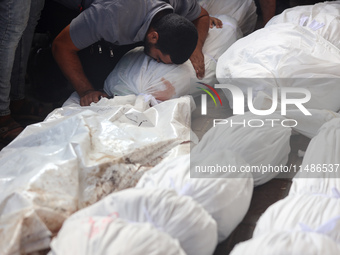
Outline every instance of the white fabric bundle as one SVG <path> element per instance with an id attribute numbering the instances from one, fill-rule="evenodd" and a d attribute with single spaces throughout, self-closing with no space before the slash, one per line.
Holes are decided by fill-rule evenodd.
<path id="1" fill-rule="evenodd" d="M 120 218 L 134 222 L 148 222 L 152 224 L 157 228 L 167 233 L 174 238 L 179 240 L 181 246 L 187 255 L 208 254 L 212 254 L 217 243 L 217 228 L 216 223 L 212 217 L 196 202 L 192 198 L 184 196 L 182 197 L 178 196 L 175 191 L 159 189 L 138 189 L 134 188 L 111 194 L 99 202 L 72 215 L 66 222 L 66 224 L 74 219 L 78 219 L 91 216 L 106 216 L 115 215 Z"/>
<path id="2" fill-rule="evenodd" d="M 279 15 L 272 18 L 266 25 L 267 26 L 280 23 L 292 23 L 303 27 L 321 36 L 340 49 L 340 32 L 339 34 L 340 26 L 340 1 L 336 1 L 332 2 L 328 1 L 323 3 L 318 3 L 314 5 L 302 6 L 298 6 L 293 8 L 287 9 Z"/>
<path id="3" fill-rule="evenodd" d="M 195 71 L 192 66 L 190 60 L 181 65 L 174 65 L 159 63 L 148 56 L 144 54 L 142 46 L 130 51 L 122 58 L 106 80 L 104 86 L 105 92 L 110 95 L 146 94 L 150 94 L 160 101 L 163 101 L 189 94 L 192 94 L 198 91 L 195 84 L 198 80 Z M 216 64 L 218 59 L 225 50 L 232 45 L 235 41 L 241 37 L 241 33 L 238 28 L 237 23 L 233 18 L 224 15 L 218 17 L 225 23 L 222 29 L 215 27 L 209 30 L 209 33 L 204 45 L 203 50 L 205 61 L 205 78 L 200 81 L 213 85 L 217 83 L 216 76 Z"/>
<path id="4" fill-rule="evenodd" d="M 314 194 L 316 195 L 293 195 L 289 196 L 284 199 L 279 201 L 272 205 L 262 214 L 257 223 L 253 234 L 253 238 L 276 231 L 302 230 L 310 232 L 315 232 L 329 236 L 331 238 L 338 243 L 340 242 L 340 196 L 334 197 L 329 197 L 322 194 L 320 195 Z"/>
<path id="5" fill-rule="evenodd" d="M 217 223 L 219 241 L 225 240 L 242 220 L 248 210 L 253 190 L 253 181 L 251 173 L 236 173 L 228 172 L 220 174 L 218 178 L 209 178 L 209 174 L 202 174 L 192 178 L 193 173 L 195 166 L 213 165 L 226 166 L 230 165 L 234 166 L 239 164 L 246 165 L 245 162 L 240 163 L 236 156 L 230 151 L 222 151 L 205 155 L 188 155 L 177 158 L 172 161 L 159 164 L 142 176 L 136 187 L 145 188 L 167 188 L 174 189 L 180 195 L 189 196 L 204 207 L 207 212 L 214 218 Z"/>
<path id="6" fill-rule="evenodd" d="M 299 194 L 312 194 L 316 193 L 321 194 L 325 194 L 329 195 L 333 194 L 335 190 L 340 190 L 340 177 L 334 177 L 334 175 L 330 177 L 327 177 L 327 174 L 322 174 L 312 173 L 312 177 L 306 178 L 306 174 L 302 175 L 305 177 L 300 177 L 300 174 L 297 174 L 293 179 L 293 180 L 289 193 L 290 195 Z"/>
<path id="7" fill-rule="evenodd" d="M 290 190 L 290 194 L 301 193 L 323 193 L 331 195 L 333 188 L 340 190 L 340 118 L 336 118 L 331 120 L 322 126 L 318 135 L 311 140 L 304 157 L 301 167 L 301 171 L 295 176 Z"/>
<path id="8" fill-rule="evenodd" d="M 227 0 L 229 1 L 223 0 L 198 0 L 199 4 L 208 11 L 209 14 L 213 16 L 220 15 L 228 15 L 236 19 L 238 23 L 238 25 L 242 31 L 244 35 L 250 34 L 254 29 L 257 21 L 256 6 L 253 0 Z"/>
<path id="9" fill-rule="evenodd" d="M 280 171 L 271 171 L 268 167 L 285 166 L 288 160 L 288 155 L 290 151 L 290 144 L 291 128 L 280 125 L 286 119 L 280 115 L 274 114 L 267 116 L 257 116 L 248 112 L 244 115 L 234 116 L 227 119 L 228 123 L 217 124 L 216 127 L 212 127 L 203 137 L 199 143 L 193 148 L 192 152 L 199 154 L 208 154 L 223 150 L 230 150 L 239 155 L 253 168 L 252 174 L 254 179 L 254 185 L 260 185 L 270 180 L 280 173 Z M 261 126 L 259 127 L 250 127 L 252 126 Z M 267 166 L 267 172 L 265 169 Z"/>
<path id="10" fill-rule="evenodd" d="M 88 107 L 81 107 L 77 105 L 72 105 L 55 110 L 48 117 L 46 121 L 33 125 L 28 126 L 13 142 L 2 150 L 0 155 L 0 205 L 2 212 L 0 219 L 0 224 L 6 236 L 6 242 L 0 242 L 0 250 L 10 253 L 19 250 L 23 252 L 45 249 L 49 246 L 49 238 L 59 230 L 64 220 L 73 213 L 81 208 L 91 205 L 112 192 L 135 186 L 142 174 L 160 162 L 167 154 L 172 149 L 184 142 L 192 141 L 196 143 L 198 139 L 191 132 L 190 126 L 191 116 L 191 97 L 186 97 L 167 101 L 151 108 L 144 97 L 131 96 L 117 97 L 111 100 L 103 99 L 98 103 Z M 28 242 L 27 239 L 36 241 Z"/>
<path id="11" fill-rule="evenodd" d="M 259 255 L 299 255 L 304 254 L 313 255 L 340 254 L 340 246 L 330 238 L 324 235 L 316 233 L 310 232 L 295 232 L 282 231 L 278 232 L 274 232 L 262 235 L 247 241 L 237 244 L 230 254 L 231 255 L 242 255 L 246 254 Z"/>
<path id="12" fill-rule="evenodd" d="M 135 255 L 147 254 L 162 255 L 166 254 L 173 255 L 186 255 L 180 246 L 179 242 L 164 232 L 158 230 L 148 223 L 130 223 L 121 219 L 113 217 L 91 217 L 78 219 L 65 223 L 59 232 L 57 237 L 52 240 L 50 255 L 96 255 L 101 254 L 120 255 L 124 254 Z"/>
<path id="13" fill-rule="evenodd" d="M 340 57 L 340 50 L 319 35 L 294 24 L 286 23 L 269 26 L 254 32 L 246 37 L 239 40 L 228 49 L 219 59 L 216 70 L 216 74 L 217 78 L 221 84 L 228 83 L 238 86 L 246 96 L 248 93 L 248 88 L 252 88 L 253 92 L 252 98 L 256 109 L 268 109 L 272 104 L 271 100 L 273 93 L 272 89 L 284 87 L 301 88 L 309 90 L 311 94 L 311 99 L 307 102 L 303 104 L 306 108 L 315 109 L 325 109 L 335 111 L 340 110 L 340 89 L 338 81 L 340 77 L 339 69 Z M 233 101 L 228 89 L 222 89 L 229 101 L 231 108 Z M 290 93 L 288 98 L 302 98 L 301 93 Z M 288 105 L 288 109 L 296 109 L 296 106 Z"/>
<path id="14" fill-rule="evenodd" d="M 297 126 L 291 128 L 295 131 L 309 138 L 311 138 L 315 137 L 318 133 L 320 128 L 326 123 L 331 120 L 335 118 L 340 118 L 340 114 L 329 110 L 308 109 L 308 111 L 312 114 L 310 115 L 305 115 L 299 110 L 287 110 L 286 117 L 287 118 L 289 119 L 293 119 L 297 121 Z"/>

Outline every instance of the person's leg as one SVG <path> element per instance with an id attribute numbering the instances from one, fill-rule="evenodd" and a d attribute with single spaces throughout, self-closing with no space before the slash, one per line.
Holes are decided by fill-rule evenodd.
<path id="1" fill-rule="evenodd" d="M 19 41 L 26 27 L 29 16 L 30 8 L 30 0 L 2 0 L 0 7 L 0 141 L 6 144 L 15 138 L 23 129 L 20 125 L 11 118 L 9 107 L 10 101 L 10 97 L 9 97 L 11 88 L 10 79 L 14 61 L 16 48 L 17 48 Z"/>
<path id="2" fill-rule="evenodd" d="M 40 17 L 40 14 L 44 6 L 44 0 L 31 0 L 31 4 L 30 8 L 29 17 L 26 28 L 24 31 L 20 41 L 16 50 L 14 62 L 12 70 L 11 79 L 11 88 L 10 97 L 11 101 L 16 101 L 22 99 L 24 99 L 25 95 L 25 79 L 27 67 L 27 64 L 33 39 L 34 31 Z"/>
<path id="3" fill-rule="evenodd" d="M 0 116 L 5 116 L 10 114 L 9 106 L 10 102 L 10 98 L 9 98 L 11 87 L 10 80 L 15 56 L 15 52 L 18 45 L 20 39 L 26 27 L 29 16 L 30 8 L 30 0 L 2 0 L 0 7 L 0 76 Z"/>

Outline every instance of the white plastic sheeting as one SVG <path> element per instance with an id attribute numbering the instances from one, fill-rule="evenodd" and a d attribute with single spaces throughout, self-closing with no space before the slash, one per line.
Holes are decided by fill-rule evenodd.
<path id="1" fill-rule="evenodd" d="M 212 254 L 217 244 L 217 228 L 215 220 L 205 211 L 203 207 L 196 202 L 192 198 L 185 196 L 178 196 L 175 191 L 167 189 L 140 189 L 134 188 L 118 192 L 110 195 L 99 202 L 72 215 L 64 224 L 69 224 L 72 220 L 92 216 L 106 216 L 115 215 L 120 218 L 133 222 L 149 222 L 155 227 L 169 234 L 174 238 L 179 240 L 181 246 L 187 255 L 200 255 Z"/>
<path id="2" fill-rule="evenodd" d="M 246 254 L 259 255 L 299 255 L 304 254 L 313 255 L 340 254 L 340 246 L 330 238 L 326 236 L 317 233 L 309 232 L 299 232 L 279 231 L 262 235 L 256 238 L 237 244 L 230 254 L 233 255 L 242 255 Z"/>
<path id="3" fill-rule="evenodd" d="M 229 1 L 223 0 L 198 0 L 199 4 L 208 11 L 210 15 L 214 16 L 219 15 L 228 15 L 236 19 L 238 23 L 238 25 L 242 31 L 245 36 L 249 34 L 254 31 L 257 20 L 256 6 L 253 0 L 227 0 Z"/>
<path id="4" fill-rule="evenodd" d="M 173 255 L 186 255 L 180 246 L 179 242 L 164 232 L 158 230 L 149 223 L 130 223 L 121 219 L 112 217 L 91 217 L 70 221 L 63 225 L 57 236 L 51 243 L 51 250 L 49 255 L 93 255 L 104 254 L 119 255 L 123 254 L 136 255 L 147 254 L 162 255 L 166 254 Z"/>
<path id="5" fill-rule="evenodd" d="M 304 157 L 301 167 L 301 171 L 293 178 L 293 182 L 290 190 L 290 194 L 301 193 L 322 193 L 332 195 L 334 191 L 334 188 L 340 190 L 340 118 L 331 120 L 322 126 L 318 135 L 311 140 Z"/>
<path id="6" fill-rule="evenodd" d="M 193 148 L 192 153 L 203 154 L 207 154 L 217 152 L 223 150 L 230 150 L 241 157 L 251 166 L 258 166 L 252 172 L 255 186 L 265 183 L 278 175 L 281 171 L 275 171 L 269 170 L 269 167 L 281 166 L 285 166 L 288 160 L 288 156 L 290 152 L 290 144 L 291 128 L 282 126 L 282 121 L 286 121 L 284 117 L 277 114 L 273 114 L 269 116 L 257 116 L 248 112 L 244 115 L 240 115 L 231 117 L 218 123 L 208 131 L 197 145 Z M 268 171 L 264 171 L 266 166 Z"/>
<path id="7" fill-rule="evenodd" d="M 262 214 L 257 223 L 253 234 L 253 238 L 276 231 L 281 231 L 300 230 L 320 233 L 328 236 L 338 243 L 340 242 L 340 197 L 338 193 L 335 197 L 326 196 L 322 194 L 309 195 L 305 194 L 306 195 L 293 195 L 289 196 L 284 199 L 279 201 L 272 205 Z"/>
<path id="8" fill-rule="evenodd" d="M 48 247 L 51 234 L 57 232 L 66 218 L 79 209 L 91 205 L 112 192 L 135 186 L 142 174 L 157 164 L 168 155 L 177 154 L 171 150 L 183 142 L 193 141 L 197 143 L 197 137 L 190 131 L 192 97 L 187 97 L 171 100 L 155 106 L 151 108 L 144 97 L 131 95 L 124 97 L 116 97 L 112 100 L 104 99 L 88 107 L 81 107 L 75 104 L 53 111 L 44 122 L 29 126 L 9 145 L 0 152 L 0 200 L 1 216 L 0 223 L 3 240 L 0 244 L 0 249 L 5 254 L 17 254 L 42 249 Z"/>
<path id="9" fill-rule="evenodd" d="M 142 176 L 136 187 L 145 188 L 165 188 L 174 189 L 180 196 L 189 196 L 204 207 L 207 212 L 214 218 L 217 223 L 219 241 L 226 239 L 230 234 L 243 219 L 248 210 L 253 191 L 253 181 L 251 173 L 236 173 L 228 172 L 219 174 L 219 178 L 209 178 L 210 173 L 200 173 L 201 177 L 205 175 L 205 178 L 193 178 L 190 171 L 194 171 L 195 165 L 211 165 L 228 166 L 247 165 L 244 161 L 236 156 L 230 151 L 226 150 L 205 155 L 186 155 L 173 160 L 170 162 L 162 162 Z"/>
<path id="10" fill-rule="evenodd" d="M 315 109 L 325 109 L 335 111 L 340 109 L 340 92 L 339 81 L 340 75 L 339 71 L 340 55 L 340 50 L 332 44 L 319 35 L 311 31 L 300 26 L 289 23 L 283 23 L 265 27 L 239 40 L 230 47 L 219 59 L 216 70 L 216 76 L 220 83 L 226 83 L 233 84 L 239 87 L 246 96 L 248 93 L 248 88 L 252 88 L 253 92 L 252 98 L 256 109 L 268 109 L 272 104 L 273 88 L 291 87 L 294 88 L 303 88 L 309 90 L 311 94 L 311 98 L 308 102 L 303 104 L 306 108 Z M 231 108 L 233 101 L 229 89 L 222 89 L 229 101 Z M 290 98 L 302 98 L 301 93 L 290 95 Z M 288 109 L 296 109 L 296 106 L 288 105 Z"/>
<path id="11" fill-rule="evenodd" d="M 335 46 L 340 49 L 340 32 L 339 34 L 340 26 L 340 1 L 328 2 L 318 3 L 314 5 L 308 5 L 298 6 L 293 8 L 287 9 L 279 15 L 272 18 L 265 26 L 269 26 L 274 24 L 285 23 L 292 23 L 303 27 L 321 36 L 327 40 Z"/>
<path id="12" fill-rule="evenodd" d="M 133 94 L 137 95 L 142 94 L 150 94 L 159 101 L 164 101 L 172 98 L 176 98 L 185 95 L 192 94 L 198 91 L 192 84 L 198 81 L 195 71 L 192 66 L 190 60 L 181 65 L 159 63 L 147 55 L 143 51 L 143 46 L 130 51 L 122 58 L 114 69 L 107 78 L 104 85 L 105 92 L 109 95 L 126 95 Z M 201 81 L 212 85 L 217 83 L 216 76 L 216 64 L 219 57 L 242 35 L 238 28 L 237 22 L 232 18 L 225 15 L 219 17 L 224 23 L 223 28 L 215 28 L 210 29 L 203 48 L 203 52 L 205 61 L 205 78 Z"/>

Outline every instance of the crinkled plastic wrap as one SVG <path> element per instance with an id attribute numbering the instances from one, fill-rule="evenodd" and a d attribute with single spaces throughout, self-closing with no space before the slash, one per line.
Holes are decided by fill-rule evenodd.
<path id="1" fill-rule="evenodd" d="M 116 97 L 111 100 L 104 98 L 97 103 L 85 108 L 74 104 L 53 111 L 44 122 L 29 126 L 9 145 L 0 152 L 0 206 L 1 210 L 0 233 L 3 238 L 0 244 L 0 250 L 5 254 L 19 254 L 49 247 L 49 240 L 51 235 L 57 233 L 65 219 L 74 212 L 96 202 L 112 192 L 135 186 L 142 174 L 165 158 L 173 148 L 184 142 L 190 141 L 197 142 L 197 137 L 191 133 L 190 127 L 192 98 L 185 97 L 168 101 L 153 107 L 149 107 L 149 101 L 145 101 L 144 96 L 132 96 Z"/>

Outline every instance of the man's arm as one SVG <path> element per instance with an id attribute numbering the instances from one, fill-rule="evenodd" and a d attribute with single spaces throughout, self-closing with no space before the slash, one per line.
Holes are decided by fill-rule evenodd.
<path id="1" fill-rule="evenodd" d="M 202 52 L 202 49 L 207 36 L 210 24 L 210 20 L 208 12 L 203 8 L 201 6 L 201 12 L 198 18 L 193 21 L 193 22 L 197 29 L 198 33 L 198 40 L 196 48 L 190 58 L 190 60 L 196 72 L 196 74 L 197 78 L 202 79 L 204 78 L 205 72 L 204 56 Z"/>
<path id="2" fill-rule="evenodd" d="M 276 0 L 261 0 L 259 1 L 260 5 L 263 19 L 263 26 L 265 26 L 268 21 L 274 16 L 275 16 L 276 6 Z"/>
<path id="3" fill-rule="evenodd" d="M 52 47 L 52 52 L 55 59 L 64 74 L 74 87 L 78 94 L 80 98 L 80 106 L 86 106 L 93 102 L 98 102 L 101 96 L 107 97 L 107 94 L 95 90 L 86 76 L 83 70 L 82 65 L 78 56 L 77 53 L 79 50 L 73 43 L 70 36 L 70 24 L 54 39 Z"/>

